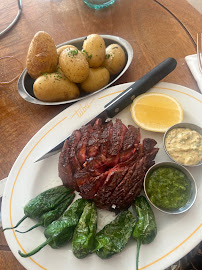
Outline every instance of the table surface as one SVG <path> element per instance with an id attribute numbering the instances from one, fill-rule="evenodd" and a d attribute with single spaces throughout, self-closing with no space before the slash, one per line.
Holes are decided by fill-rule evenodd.
<path id="1" fill-rule="evenodd" d="M 81 0 L 49 0 L 45 1 L 37 0 L 22 0 L 23 7 L 22 13 L 18 22 L 10 31 L 0 38 L 0 57 L 12 56 L 18 59 L 22 64 L 23 68 L 25 67 L 27 53 L 30 42 L 37 31 L 43 30 L 49 33 L 57 44 L 76 38 L 94 33 L 120 36 L 130 42 L 134 51 L 134 58 L 128 70 L 115 84 L 135 81 L 158 64 L 168 57 L 174 57 L 178 63 L 177 68 L 169 75 L 163 81 L 179 84 L 200 92 L 197 85 L 185 62 L 185 55 L 196 54 L 196 35 L 202 30 L 202 15 L 185 0 L 158 0 L 117 0 L 113 6 L 100 10 L 89 9 Z M 23 148 L 36 132 L 45 124 L 69 105 L 51 106 L 40 106 L 29 103 L 22 99 L 18 93 L 16 80 L 12 83 L 7 85 L 0 85 L 0 132 L 1 136 L 0 145 L 0 179 L 6 178 L 13 164 Z M 20 270 L 24 269 L 13 256 L 7 244 L 2 232 L 0 232 L 0 270 Z M 0 31 L 7 27 L 17 13 L 17 0 L 2 0 L 0 4 L 0 16 L 1 20 Z M 0 82 L 7 80 L 18 74 L 21 67 L 17 60 L 8 59 L 0 59 Z"/>

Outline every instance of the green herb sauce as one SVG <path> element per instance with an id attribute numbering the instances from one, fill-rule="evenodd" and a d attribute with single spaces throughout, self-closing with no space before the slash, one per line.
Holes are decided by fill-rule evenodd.
<path id="1" fill-rule="evenodd" d="M 175 168 L 169 167 L 161 167 L 152 172 L 147 181 L 146 185 L 146 189 L 148 196 L 152 203 L 161 208 L 168 209 L 177 209 L 185 205 L 189 199 L 190 191 L 190 185 L 187 179 L 186 175 L 179 170 Z"/>

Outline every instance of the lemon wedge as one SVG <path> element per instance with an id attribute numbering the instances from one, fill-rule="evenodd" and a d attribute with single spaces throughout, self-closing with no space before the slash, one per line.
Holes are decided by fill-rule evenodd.
<path id="1" fill-rule="evenodd" d="M 182 122 L 183 118 L 183 110 L 179 102 L 174 98 L 166 94 L 160 93 L 156 93 L 152 92 L 150 93 L 146 93 L 141 95 L 134 99 L 130 109 L 131 115 L 134 121 L 137 125 L 143 129 L 156 132 L 164 132 L 171 126 L 178 123 Z"/>

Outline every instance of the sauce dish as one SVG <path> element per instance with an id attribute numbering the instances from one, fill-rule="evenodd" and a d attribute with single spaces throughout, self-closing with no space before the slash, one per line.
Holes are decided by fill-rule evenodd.
<path id="1" fill-rule="evenodd" d="M 150 203 L 157 209 L 165 213 L 170 214 L 179 214 L 184 212 L 191 208 L 194 203 L 196 199 L 197 193 L 197 188 L 196 183 L 194 178 L 188 170 L 184 167 L 176 163 L 170 162 L 161 162 L 152 166 L 147 172 L 144 179 L 144 191 L 147 198 Z M 176 175 L 172 176 L 172 171 L 170 177 L 166 175 L 168 171 L 165 171 L 164 176 L 161 171 L 160 177 L 156 172 L 160 169 L 164 169 L 166 170 L 168 169 L 175 170 L 179 175 L 177 179 Z M 186 191 L 185 203 L 178 207 L 174 207 L 175 202 L 176 200 L 176 204 L 183 201 L 181 199 Z M 182 175 L 184 176 L 185 184 L 181 181 Z M 149 181 L 153 181 L 153 185 L 151 182 Z M 153 190 L 155 185 L 155 191 Z M 160 206 L 160 204 L 165 206 Z M 175 179 L 172 178 L 175 177 Z"/>
<path id="2" fill-rule="evenodd" d="M 172 126 L 165 132 L 163 140 L 164 149 L 169 157 L 175 162 L 181 165 L 186 166 L 192 166 L 190 167 L 198 166 L 202 164 L 202 128 L 192 123 L 179 123 Z"/>

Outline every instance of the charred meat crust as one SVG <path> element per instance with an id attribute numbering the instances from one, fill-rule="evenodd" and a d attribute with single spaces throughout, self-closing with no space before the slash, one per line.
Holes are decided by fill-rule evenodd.
<path id="1" fill-rule="evenodd" d="M 158 148 L 153 147 L 157 144 L 155 140 L 150 138 L 145 138 L 141 144 L 141 140 L 140 129 L 130 125 L 127 128 L 120 119 L 116 119 L 115 122 L 110 121 L 103 124 L 101 119 L 97 119 L 93 126 L 90 124 L 74 131 L 67 141 L 66 140 L 59 158 L 58 171 L 63 184 L 73 189 L 78 191 L 83 198 L 93 200 L 98 207 L 112 211 L 118 211 L 127 209 L 132 203 L 136 196 L 138 196 L 142 189 L 144 176 L 149 167 L 153 165 Z"/>

